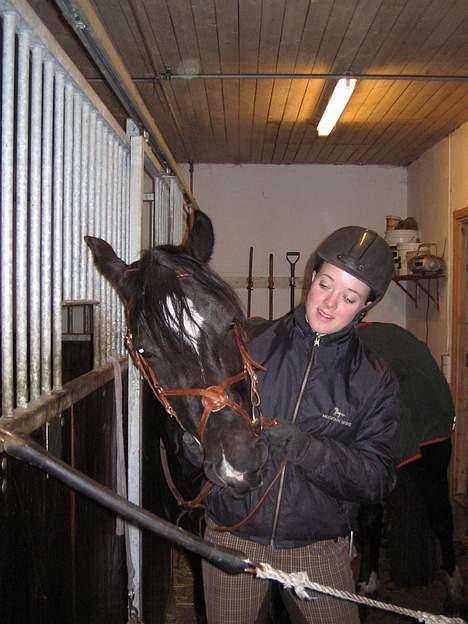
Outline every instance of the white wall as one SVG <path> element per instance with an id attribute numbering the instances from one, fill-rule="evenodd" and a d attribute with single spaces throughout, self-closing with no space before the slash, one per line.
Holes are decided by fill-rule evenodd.
<path id="1" fill-rule="evenodd" d="M 425 153 L 408 168 L 408 215 L 416 218 L 420 226 L 421 236 L 423 240 L 437 243 L 440 254 L 445 249 L 444 257 L 448 266 L 448 276 L 440 280 L 440 302 L 439 311 L 431 304 L 427 310 L 424 299 L 418 308 L 411 304 L 407 305 L 407 327 L 423 340 L 428 332 L 428 344 L 439 363 L 441 354 L 450 353 L 451 314 L 451 291 L 450 286 L 452 255 L 452 214 L 457 210 L 468 207 L 468 124 L 464 124 L 450 136 L 441 141 Z"/>
<path id="2" fill-rule="evenodd" d="M 268 277 L 269 253 L 274 253 L 274 278 L 289 276 L 289 265 L 286 259 L 286 251 L 301 252 L 295 275 L 302 276 L 308 259 L 318 243 L 333 230 L 344 225 L 363 225 L 384 234 L 386 215 L 407 216 L 407 178 L 405 168 L 369 166 L 284 165 L 196 165 L 193 176 L 193 192 L 200 206 L 213 220 L 216 238 L 216 243 L 212 266 L 224 277 L 247 277 L 249 248 L 254 247 L 254 277 Z M 405 325 L 405 294 L 393 283 L 384 301 L 368 317 L 375 320 L 386 320 Z M 252 315 L 268 316 L 268 289 L 254 289 L 252 297 Z M 289 289 L 285 287 L 274 291 L 274 317 L 280 316 L 289 310 Z M 243 287 L 238 292 L 245 304 L 247 289 Z M 188 180 L 188 167 L 183 170 Z"/>

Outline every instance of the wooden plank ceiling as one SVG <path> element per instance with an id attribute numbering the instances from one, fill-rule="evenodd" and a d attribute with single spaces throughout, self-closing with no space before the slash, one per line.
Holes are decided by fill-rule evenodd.
<path id="1" fill-rule="evenodd" d="M 437 141 L 468 120 L 468 0 L 92 0 L 95 7 L 178 162 L 201 163 L 330 163 L 407 165 Z M 54 0 L 34 0 L 30 2 L 117 117 L 124 123 L 125 115 L 56 8 Z M 333 133 L 327 137 L 317 137 L 316 126 L 337 80 L 274 78 L 276 74 L 338 74 L 347 73 L 380 76 L 378 80 L 359 80 L 355 91 Z M 208 78 L 176 79 L 179 74 L 217 74 Z M 413 80 L 398 80 L 385 77 L 411 75 Z M 273 74 L 259 79 L 244 74 Z M 241 74 L 229 79 L 221 78 L 226 74 Z M 170 80 L 162 78 L 166 71 L 173 76 Z"/>

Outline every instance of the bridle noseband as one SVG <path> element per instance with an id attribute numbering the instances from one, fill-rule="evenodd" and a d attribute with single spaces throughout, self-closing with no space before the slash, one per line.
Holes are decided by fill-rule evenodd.
<path id="1" fill-rule="evenodd" d="M 154 370 L 149 364 L 144 355 L 144 351 L 134 347 L 132 332 L 128 331 L 125 340 L 125 346 L 135 365 L 147 382 L 152 391 L 163 406 L 168 415 L 175 419 L 181 429 L 187 431 L 180 418 L 167 397 L 178 396 L 200 396 L 204 410 L 198 428 L 198 440 L 202 445 L 208 421 L 211 414 L 220 411 L 227 406 L 239 414 L 255 431 L 261 420 L 256 414 L 260 404 L 260 399 L 257 387 L 258 381 L 255 370 L 264 370 L 264 367 L 253 360 L 246 346 L 246 339 L 244 330 L 236 323 L 233 327 L 233 331 L 243 364 L 243 370 L 237 374 L 226 379 L 219 384 L 205 388 L 174 389 L 162 387 Z M 250 397 L 251 411 L 250 415 L 237 403 L 229 397 L 227 390 L 230 386 L 242 380 L 250 380 Z"/>

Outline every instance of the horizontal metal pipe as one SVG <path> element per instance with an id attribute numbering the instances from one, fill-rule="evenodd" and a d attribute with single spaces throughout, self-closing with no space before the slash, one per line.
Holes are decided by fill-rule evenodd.
<path id="1" fill-rule="evenodd" d="M 42 447 L 32 440 L 12 433 L 8 431 L 0 429 L 0 439 L 3 443 L 4 451 L 9 455 L 36 467 L 54 477 L 72 489 L 82 494 L 113 512 L 123 519 L 155 534 L 202 557 L 229 574 L 238 574 L 252 569 L 252 565 L 241 552 L 211 544 L 132 503 L 87 476 L 46 452 Z"/>
<path id="2" fill-rule="evenodd" d="M 468 81 L 468 75 L 435 75 L 413 74 L 366 74 L 344 73 L 248 73 L 210 73 L 176 74 L 169 72 L 163 72 L 150 77 L 136 77 L 132 78 L 134 83 L 144 84 L 147 83 L 151 84 L 157 81 L 186 80 L 247 80 L 338 80 L 344 78 L 352 78 L 361 81 L 379 81 L 383 80 L 394 81 L 449 81 L 464 82 Z M 103 82 L 102 78 L 91 78 L 88 82 L 95 83 Z"/>

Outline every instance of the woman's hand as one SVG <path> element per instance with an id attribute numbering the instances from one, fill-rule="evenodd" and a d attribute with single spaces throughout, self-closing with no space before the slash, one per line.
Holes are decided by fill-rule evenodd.
<path id="1" fill-rule="evenodd" d="M 264 428 L 261 435 L 267 441 L 271 455 L 278 461 L 286 460 L 292 463 L 300 463 L 310 443 L 311 438 L 310 434 L 304 433 L 296 426 L 291 423 L 281 421 L 274 421 L 277 423 L 273 426 Z"/>

